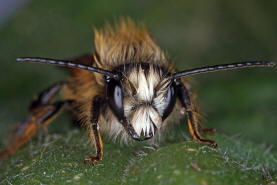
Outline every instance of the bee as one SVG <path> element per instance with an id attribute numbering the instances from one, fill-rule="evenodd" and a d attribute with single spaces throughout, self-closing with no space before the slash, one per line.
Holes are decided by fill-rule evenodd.
<path id="1" fill-rule="evenodd" d="M 0 153 L 0 158 L 13 154 L 33 137 L 40 128 L 46 128 L 57 116 L 60 111 L 66 107 L 88 128 L 90 140 L 94 143 L 97 155 L 85 158 L 85 162 L 95 164 L 103 158 L 103 146 L 100 133 L 106 133 L 113 138 L 120 138 L 123 142 L 148 140 L 152 141 L 159 141 L 165 130 L 183 116 L 184 112 L 190 133 L 193 138 L 201 143 L 207 143 L 216 148 L 216 141 L 202 138 L 202 135 L 213 130 L 201 128 L 197 106 L 188 82 L 185 77 L 198 74 L 217 71 L 250 67 L 264 67 L 273 66 L 274 62 L 266 61 L 254 61 L 217 65 L 185 70 L 178 72 L 174 67 L 172 62 L 155 42 L 145 28 L 136 26 L 130 19 L 124 19 L 114 27 L 108 25 L 102 30 L 95 29 L 95 43 L 96 51 L 92 54 L 82 56 L 71 61 L 32 57 L 17 58 L 17 62 L 34 62 L 57 65 L 68 68 L 71 72 L 66 82 L 58 82 L 40 93 L 30 104 L 28 113 L 22 121 L 18 123 L 5 150 Z M 61 93 L 62 97 L 56 101 L 56 96 Z"/>

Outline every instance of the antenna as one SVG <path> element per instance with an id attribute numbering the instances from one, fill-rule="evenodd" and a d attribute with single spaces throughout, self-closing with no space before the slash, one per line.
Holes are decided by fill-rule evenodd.
<path id="1" fill-rule="evenodd" d="M 42 63 L 55 65 L 68 67 L 72 68 L 76 68 L 90 71 L 102 74 L 106 76 L 108 76 L 114 79 L 119 79 L 119 75 L 110 71 L 94 67 L 90 66 L 82 65 L 83 64 L 78 64 L 74 63 L 74 61 L 59 60 L 53 59 L 44 58 L 34 57 L 21 57 L 16 59 L 18 60 L 17 61 L 21 63 L 24 62 L 29 62 Z"/>
<path id="2" fill-rule="evenodd" d="M 248 61 L 250 62 L 245 62 L 235 63 L 225 64 L 210 66 L 199 68 L 192 69 L 186 70 L 172 74 L 171 75 L 169 78 L 180 78 L 184 76 L 194 75 L 202 73 L 212 72 L 224 70 L 237 69 L 241 68 L 256 67 L 272 67 L 276 64 L 274 62 L 268 61 Z"/>

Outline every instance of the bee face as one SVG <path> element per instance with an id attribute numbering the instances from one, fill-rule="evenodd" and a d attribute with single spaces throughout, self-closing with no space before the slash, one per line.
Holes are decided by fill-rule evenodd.
<path id="1" fill-rule="evenodd" d="M 123 120 L 127 120 L 133 128 L 136 133 L 140 138 L 140 140 L 150 139 L 162 127 L 162 123 L 171 112 L 175 104 L 176 100 L 175 86 L 173 81 L 168 78 L 167 72 L 163 69 L 154 65 L 143 63 L 137 63 L 135 64 L 125 65 L 121 74 L 122 78 L 121 80 L 109 79 L 107 82 L 107 97 L 109 106 L 120 122 Z"/>

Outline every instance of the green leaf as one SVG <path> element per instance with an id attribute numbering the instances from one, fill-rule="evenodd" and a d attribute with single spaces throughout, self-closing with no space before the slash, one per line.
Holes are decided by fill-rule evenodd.
<path id="1" fill-rule="evenodd" d="M 1 162 L 0 177 L 0 183 L 7 184 L 66 184 L 70 183 L 75 184 L 188 184 L 195 185 L 199 184 L 203 185 L 226 184 L 261 184 L 272 181 L 277 179 L 276 171 L 277 167 L 277 162 L 276 157 L 270 151 L 263 147 L 243 142 L 238 138 L 230 138 L 218 135 L 212 138 L 218 141 L 219 145 L 217 149 L 196 142 L 188 141 L 184 141 L 173 143 L 166 143 L 160 147 L 144 145 L 122 146 L 120 144 L 112 143 L 105 139 L 104 144 L 104 159 L 95 166 L 83 163 L 84 158 L 94 154 L 92 146 L 88 141 L 86 134 L 79 130 L 73 130 L 66 134 L 58 135 L 51 135 L 39 141 L 33 141 L 11 157 Z"/>

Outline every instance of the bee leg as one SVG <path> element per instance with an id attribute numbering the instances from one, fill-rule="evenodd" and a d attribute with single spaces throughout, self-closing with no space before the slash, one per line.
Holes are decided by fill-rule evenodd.
<path id="1" fill-rule="evenodd" d="M 72 102 L 68 100 L 62 101 L 58 101 L 54 103 L 50 103 L 54 98 L 54 97 L 63 85 L 61 83 L 57 83 L 44 91 L 32 102 L 29 108 L 29 112 L 22 121 L 18 123 L 13 132 L 9 140 L 9 143 L 4 151 L 0 153 L 0 159 L 5 157 L 14 153 L 21 147 L 31 139 L 41 127 L 46 127 L 58 114 L 62 107 L 66 104 Z"/>
<path id="2" fill-rule="evenodd" d="M 34 109 L 35 109 L 44 105 L 48 105 L 52 103 L 54 99 L 61 89 L 63 87 L 66 85 L 66 82 L 58 82 L 54 84 L 40 93 L 32 102 L 29 107 L 29 112 L 30 112 Z"/>
<path id="3" fill-rule="evenodd" d="M 99 130 L 99 126 L 98 122 L 100 113 L 101 104 L 103 104 L 103 99 L 101 96 L 97 95 L 93 98 L 93 99 L 91 107 L 91 124 L 88 125 L 89 130 L 90 138 L 93 142 L 95 146 L 96 152 L 96 156 L 91 156 L 85 159 L 84 162 L 85 163 L 90 163 L 93 165 L 95 165 L 98 161 L 102 160 L 103 152 L 103 146 Z"/>
<path id="4" fill-rule="evenodd" d="M 200 142 L 205 143 L 209 143 L 212 145 L 210 146 L 216 147 L 217 145 L 215 141 L 201 138 L 200 135 L 201 130 L 203 131 L 203 129 L 201 129 L 200 124 L 197 122 L 197 118 L 195 113 L 193 105 L 192 106 L 188 90 L 186 88 L 183 83 L 179 82 L 176 82 L 177 91 L 177 95 L 183 107 L 185 108 L 187 120 L 189 128 L 189 130 L 194 139 L 198 140 Z"/>

